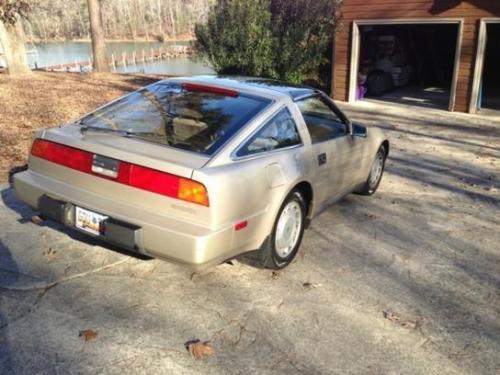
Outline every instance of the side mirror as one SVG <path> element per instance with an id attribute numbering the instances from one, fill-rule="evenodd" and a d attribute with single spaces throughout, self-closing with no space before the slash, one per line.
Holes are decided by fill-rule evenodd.
<path id="1" fill-rule="evenodd" d="M 359 124 L 354 124 L 353 127 L 353 135 L 357 137 L 363 137 L 363 138 L 367 137 L 367 129 L 365 126 L 357 125 Z"/>

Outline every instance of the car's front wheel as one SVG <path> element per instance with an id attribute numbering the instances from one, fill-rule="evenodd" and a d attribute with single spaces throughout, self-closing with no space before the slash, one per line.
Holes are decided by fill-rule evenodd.
<path id="1" fill-rule="evenodd" d="M 382 178 L 383 173 L 385 168 L 385 164 L 387 153 L 385 146 L 382 145 L 377 152 L 371 168 L 370 174 L 365 184 L 362 189 L 358 193 L 365 195 L 370 195 L 374 194 L 378 187 Z"/>
<path id="2" fill-rule="evenodd" d="M 270 269 L 281 269 L 289 265 L 295 257 L 300 246 L 304 231 L 305 226 L 306 206 L 303 196 L 299 191 L 295 190 L 290 193 L 281 207 L 274 224 L 272 233 L 264 244 L 261 250 L 261 258 L 263 266 Z"/>

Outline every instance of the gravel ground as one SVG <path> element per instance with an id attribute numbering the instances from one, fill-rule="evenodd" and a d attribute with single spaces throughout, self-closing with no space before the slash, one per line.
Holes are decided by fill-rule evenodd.
<path id="1" fill-rule="evenodd" d="M 381 188 L 373 198 L 350 195 L 318 217 L 306 233 L 298 258 L 287 270 L 277 273 L 253 267 L 248 257 L 212 269 L 203 274 L 193 274 L 181 267 L 156 260 L 142 260 L 103 246 L 50 222 L 40 226 L 26 220 L 34 213 L 17 201 L 10 186 L 3 185 L 0 203 L 0 374 L 114 373 L 219 374 L 278 373 L 337 374 L 500 374 L 500 126 L 491 119 L 429 110 L 363 103 L 354 106 L 342 105 L 352 118 L 385 128 L 393 144 Z M 216 354 L 200 361 L 190 357 L 183 344 L 193 339 L 212 342 Z M 78 335 L 80 331 L 89 329 L 98 334 L 86 341 Z"/>

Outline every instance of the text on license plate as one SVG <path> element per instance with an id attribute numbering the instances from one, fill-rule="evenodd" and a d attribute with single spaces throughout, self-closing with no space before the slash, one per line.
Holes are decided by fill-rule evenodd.
<path id="1" fill-rule="evenodd" d="M 80 229 L 84 230 L 95 235 L 99 235 L 103 233 L 103 222 L 109 217 L 78 207 L 77 205 L 76 210 L 75 226 Z"/>

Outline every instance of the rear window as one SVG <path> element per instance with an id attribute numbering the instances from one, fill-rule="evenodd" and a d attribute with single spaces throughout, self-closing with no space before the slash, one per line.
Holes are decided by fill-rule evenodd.
<path id="1" fill-rule="evenodd" d="M 158 82 L 129 95 L 88 115 L 81 120 L 81 124 L 90 127 L 104 128 L 117 131 L 117 135 L 121 135 L 143 139 L 148 141 L 173 147 L 210 155 L 214 153 L 248 122 L 266 107 L 272 101 L 262 98 L 238 94 L 234 96 L 219 93 L 200 90 L 190 91 L 184 89 L 181 84 L 169 82 Z"/>

